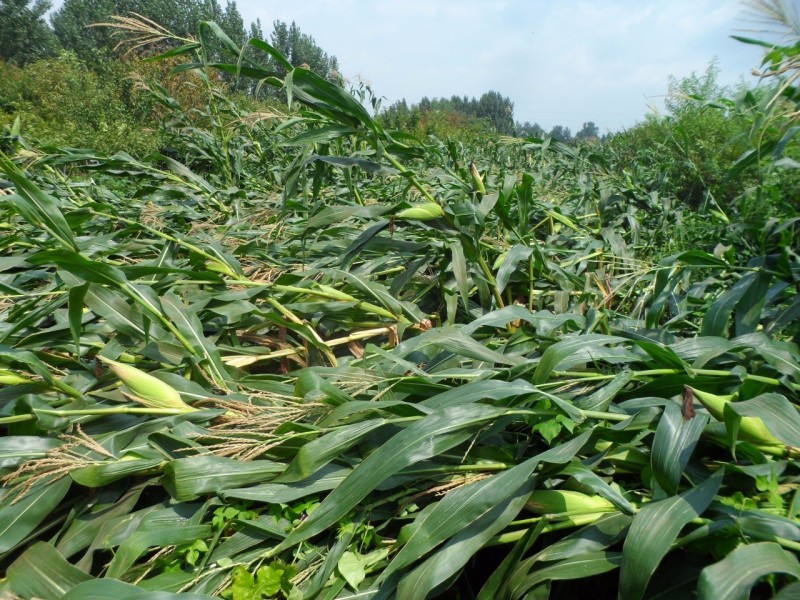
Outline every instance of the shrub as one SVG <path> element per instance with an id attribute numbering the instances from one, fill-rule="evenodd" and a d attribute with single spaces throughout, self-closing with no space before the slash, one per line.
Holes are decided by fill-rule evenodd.
<path id="1" fill-rule="evenodd" d="M 118 61 L 109 61 L 94 72 L 70 53 L 63 53 L 56 58 L 39 61 L 22 68 L 8 64 L 0 64 L 0 123 L 7 124 L 20 117 L 24 136 L 46 145 L 89 147 L 107 154 L 123 150 L 135 155 L 145 154 L 155 150 L 161 145 L 156 122 L 151 116 L 151 103 L 144 94 L 138 92 L 128 74 L 129 65 Z"/>

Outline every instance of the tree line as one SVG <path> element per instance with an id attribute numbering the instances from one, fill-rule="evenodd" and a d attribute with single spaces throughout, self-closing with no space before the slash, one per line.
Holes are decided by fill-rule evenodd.
<path id="1" fill-rule="evenodd" d="M 141 15 L 181 37 L 195 36 L 199 21 L 214 21 L 238 45 L 244 46 L 250 38 L 267 40 L 288 58 L 293 66 L 305 65 L 324 78 L 341 83 L 338 59 L 318 46 L 313 37 L 302 32 L 295 22 L 274 21 L 272 32 L 266 37 L 259 19 L 246 26 L 235 0 L 225 0 L 224 6 L 217 0 L 67 0 L 46 19 L 51 6 L 50 0 L 0 0 L 0 61 L 20 67 L 67 51 L 95 70 L 100 69 L 117 56 L 115 49 L 119 40 L 112 28 L 91 25 L 109 22 L 114 15 Z M 573 135 L 569 127 L 557 125 L 548 131 L 536 123 L 514 121 L 514 102 L 492 89 L 478 98 L 454 95 L 449 98 L 424 97 L 417 103 L 409 104 L 404 98 L 385 108 L 379 116 L 387 127 L 425 134 L 448 135 L 456 131 L 495 132 L 504 135 L 541 138 L 550 137 L 559 141 L 600 139 L 599 129 L 593 121 L 584 123 L 583 128 Z M 250 83 L 237 81 L 231 76 L 225 76 L 231 88 L 240 92 L 253 92 L 256 88 Z"/>
<path id="2" fill-rule="evenodd" d="M 390 128 L 428 133 L 441 133 L 436 128 L 443 122 L 453 127 L 466 127 L 473 130 L 490 130 L 503 135 L 522 137 L 551 138 L 564 142 L 579 140 L 596 140 L 601 138 L 599 127 L 592 121 L 585 122 L 581 130 L 573 135 L 569 127 L 557 125 L 548 131 L 536 123 L 514 121 L 514 104 L 511 99 L 493 90 L 483 94 L 479 98 L 454 95 L 449 98 L 432 98 L 424 97 L 417 103 L 410 104 L 404 99 L 394 102 L 382 111 L 381 118 L 385 126 Z"/>
<path id="3" fill-rule="evenodd" d="M 48 23 L 46 16 L 52 5 L 49 0 L 0 0 L 0 61 L 21 66 L 43 59 L 53 57 L 63 50 L 72 52 L 82 61 L 95 64 L 116 56 L 115 48 L 119 40 L 109 27 L 92 27 L 92 23 L 108 23 L 113 15 L 125 16 L 134 14 L 146 17 L 180 37 L 195 36 L 199 21 L 215 21 L 236 44 L 243 45 L 251 38 L 266 39 L 259 19 L 246 26 L 235 0 L 226 0 L 224 7 L 218 0 L 67 0 L 51 15 Z M 339 77 L 338 59 L 321 49 L 312 37 L 302 32 L 294 21 L 290 24 L 276 19 L 268 41 L 289 59 L 293 66 L 307 65 L 318 74 L 331 80 Z"/>

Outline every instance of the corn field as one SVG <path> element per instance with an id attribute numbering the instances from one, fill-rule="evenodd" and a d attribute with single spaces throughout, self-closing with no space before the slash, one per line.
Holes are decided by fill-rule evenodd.
<path id="1" fill-rule="evenodd" d="M 687 210 L 658 183 L 661 171 L 610 147 L 500 136 L 470 144 L 389 131 L 351 92 L 291 63 L 267 43 L 252 39 L 245 53 L 212 22 L 201 23 L 197 37 L 177 40 L 151 23 L 128 16 L 113 23 L 139 49 L 153 43 L 204 93 L 205 109 L 186 110 L 157 82 L 140 82 L 169 113 L 170 146 L 148 157 L 31 145 L 14 125 L 0 136 L 0 174 L 7 182 L 0 203 L 0 596 L 53 599 L 390 599 L 699 598 L 709 600 L 798 597 L 800 572 L 800 413 L 800 228 L 797 195 L 775 193 L 797 168 L 797 45 L 765 49 L 764 77 L 776 81 L 776 94 L 725 107 L 752 120 L 748 149 L 728 170 L 731 186 L 751 187 L 756 198 L 790 207 L 757 228 L 735 208 L 713 203 Z M 731 243 L 658 254 L 689 211 L 730 233 Z M 284 94 L 286 104 L 247 110 L 225 91 L 220 75 L 241 77 Z M 230 62 L 211 62 L 211 45 L 227 53 Z"/>

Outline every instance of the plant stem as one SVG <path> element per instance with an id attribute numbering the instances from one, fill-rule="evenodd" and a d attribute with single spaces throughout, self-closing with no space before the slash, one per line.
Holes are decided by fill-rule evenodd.
<path id="1" fill-rule="evenodd" d="M 583 515 L 578 515 L 570 519 L 553 523 L 549 523 L 542 529 L 541 533 L 547 533 L 587 525 L 593 523 L 603 516 L 613 513 L 607 512 L 594 513 Z M 528 528 L 505 533 L 498 536 L 489 541 L 488 545 L 491 546 L 516 542 L 523 537 L 528 532 Z"/>
<path id="2" fill-rule="evenodd" d="M 227 364 L 233 364 L 238 367 L 244 367 L 259 362 L 304 353 L 306 349 L 302 346 L 298 346 L 260 355 L 241 355 L 227 356 L 223 357 L 223 362 Z M 323 343 L 330 347 L 346 344 L 352 342 L 390 333 L 392 330 L 391 326 L 372 329 L 355 332 L 345 337 L 324 341 Z"/>
<path id="3" fill-rule="evenodd" d="M 411 171 L 407 169 L 392 156 L 387 151 L 384 155 L 393 166 L 400 171 L 403 176 L 407 178 L 410 183 L 430 202 L 441 205 L 441 202 L 437 201 L 422 185 Z"/>
<path id="4" fill-rule="evenodd" d="M 153 408 L 122 406 L 121 407 L 84 409 L 63 410 L 43 409 L 35 409 L 34 413 L 39 413 L 59 417 L 82 416 L 96 416 L 122 414 L 135 414 L 160 416 L 165 415 L 178 415 L 196 411 L 196 409 Z"/>
<path id="5" fill-rule="evenodd" d="M 34 414 L 23 414 L 21 415 L 17 415 L 6 417 L 0 418 L 0 425 L 13 424 L 11 423 L 23 422 L 33 420 L 36 418 Z"/>
<path id="6" fill-rule="evenodd" d="M 485 464 L 479 464 L 461 465 L 437 467 L 428 469 L 423 469 L 408 471 L 403 471 L 403 475 L 419 475 L 472 472 L 501 471 L 509 469 L 509 465 L 502 463 L 487 463 Z"/>
<path id="7" fill-rule="evenodd" d="M 615 374 L 590 374 L 586 372 L 578 372 L 564 371 L 562 372 L 553 372 L 553 376 L 560 377 L 571 377 L 583 381 L 596 381 L 612 379 L 618 376 Z M 633 373 L 633 379 L 665 375 L 686 374 L 686 371 L 682 369 L 670 369 L 664 368 L 639 371 Z M 737 376 L 729 371 L 721 370 L 699 369 L 690 370 L 696 375 L 712 377 L 730 377 Z M 780 381 L 776 379 L 759 375 L 745 374 L 744 379 L 759 382 L 775 386 L 781 385 Z"/>

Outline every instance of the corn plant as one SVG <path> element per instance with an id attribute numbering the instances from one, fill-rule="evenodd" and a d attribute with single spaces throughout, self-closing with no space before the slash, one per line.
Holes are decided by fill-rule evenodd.
<path id="1" fill-rule="evenodd" d="M 651 248 L 658 227 L 673 226 L 673 212 L 648 213 L 659 201 L 647 192 L 648 173 L 630 175 L 609 153 L 540 140 L 493 139 L 474 147 L 386 131 L 353 96 L 253 39 L 248 45 L 265 54 L 263 67 L 208 22 L 164 57 L 185 57 L 179 71 L 196 71 L 210 87 L 209 114 L 195 123 L 154 84 L 151 89 L 176 112 L 172 132 L 181 156 L 162 153 L 145 159 L 66 148 L 32 153 L 13 131 L 3 139 L 0 169 L 10 185 L 0 208 L 0 478 L 0 590 L 26 598 L 134 597 L 156 593 L 165 598 L 536 598 L 577 596 L 638 598 L 788 596 L 798 591 L 800 401 L 800 270 L 796 242 L 759 257 L 697 248 L 660 258 Z M 284 91 L 288 104 L 265 125 L 213 86 L 216 71 L 253 78 Z M 210 44 L 220 44 L 232 62 L 209 63 Z"/>

